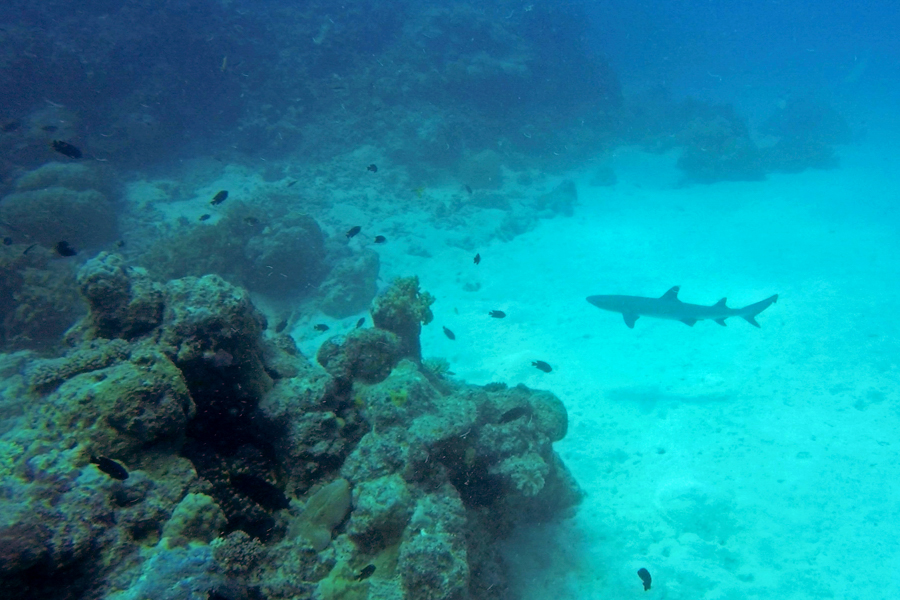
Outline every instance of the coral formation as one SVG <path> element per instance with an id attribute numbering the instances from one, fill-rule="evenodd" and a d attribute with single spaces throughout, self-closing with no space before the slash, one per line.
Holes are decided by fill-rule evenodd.
<path id="1" fill-rule="evenodd" d="M 117 221 L 110 192 L 97 174 L 85 166 L 56 163 L 50 163 L 22 176 L 17 183 L 16 191 L 0 199 L 0 220 L 13 226 L 17 235 L 16 241 L 23 243 L 37 242 L 51 249 L 59 240 L 65 240 L 77 248 L 94 247 L 114 239 L 117 231 Z"/>
<path id="2" fill-rule="evenodd" d="M 0 593 L 9 598 L 42 597 L 57 589 L 115 600 L 204 598 L 211 591 L 227 597 L 285 599 L 301 597 L 348 598 L 378 596 L 438 600 L 498 597 L 505 577 L 497 543 L 518 521 L 552 519 L 579 501 L 579 490 L 550 446 L 566 434 L 566 410 L 552 394 L 500 385 L 477 387 L 447 380 L 440 369 L 424 368 L 410 352 L 422 322 L 430 320 L 431 295 L 419 290 L 416 277 L 397 281 L 372 309 L 377 322 L 397 330 L 362 329 L 324 343 L 318 358 L 324 369 L 308 361 L 285 336 L 267 335 L 265 322 L 244 291 L 213 275 L 153 284 L 142 271 L 123 267 L 120 257 L 104 253 L 83 266 L 78 278 L 91 312 L 68 336 L 73 347 L 59 359 L 11 358 L 0 368 L 26 373 L 7 382 L 28 397 L 1 409 L 17 426 L 0 430 L 0 472 L 4 473 L 0 533 Z M 93 456 L 110 457 L 129 471 L 127 479 L 114 479 L 88 460 Z"/>
<path id="3" fill-rule="evenodd" d="M 68 261 L 55 261 L 49 251 L 38 246 L 25 253 L 28 244 L 0 245 L 0 343 L 7 350 L 24 349 L 46 350 L 58 343 L 67 329 L 85 312 L 84 303 L 77 291 L 74 268 Z"/>
<path id="4" fill-rule="evenodd" d="M 419 341 L 420 326 L 429 324 L 434 317 L 429 307 L 436 300 L 430 293 L 419 291 L 419 282 L 417 277 L 398 278 L 385 293 L 374 300 L 372 311 L 373 322 L 377 327 L 391 332 L 399 336 L 401 347 L 399 355 L 421 361 L 421 349 Z"/>
<path id="5" fill-rule="evenodd" d="M 316 289 L 326 272 L 324 239 L 321 230 L 315 220 L 307 214 L 278 207 L 237 203 L 229 206 L 223 218 L 214 224 L 190 227 L 185 223 L 170 235 L 158 240 L 142 258 L 153 278 L 165 280 L 189 276 L 216 274 L 232 283 L 256 291 L 279 296 L 300 293 L 307 294 Z"/>

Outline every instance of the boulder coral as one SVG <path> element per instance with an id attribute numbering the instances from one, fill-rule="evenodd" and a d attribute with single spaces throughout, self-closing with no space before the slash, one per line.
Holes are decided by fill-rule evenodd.
<path id="1" fill-rule="evenodd" d="M 51 249 L 59 240 L 66 240 L 75 248 L 94 247 L 116 238 L 117 220 L 110 188 L 97 173 L 83 165 L 73 165 L 58 163 L 51 163 L 23 175 L 18 181 L 16 191 L 0 199 L 0 220 L 13 225 L 23 244 L 26 239 Z"/>

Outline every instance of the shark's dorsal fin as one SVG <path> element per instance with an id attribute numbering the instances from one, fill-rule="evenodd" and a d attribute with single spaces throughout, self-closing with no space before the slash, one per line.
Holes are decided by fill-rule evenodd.
<path id="1" fill-rule="evenodd" d="M 727 308 L 726 305 L 727 298 L 723 298 L 715 304 L 714 303 L 713 307 L 718 308 Z"/>
<path id="2" fill-rule="evenodd" d="M 674 286 L 668 290 L 660 299 L 666 300 L 673 301 L 678 301 L 678 294 L 681 286 Z"/>

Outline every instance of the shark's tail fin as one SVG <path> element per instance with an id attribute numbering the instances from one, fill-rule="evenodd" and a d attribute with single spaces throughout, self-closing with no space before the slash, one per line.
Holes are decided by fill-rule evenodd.
<path id="1" fill-rule="evenodd" d="M 778 295 L 776 294 L 766 299 L 743 308 L 740 316 L 752 325 L 756 327 L 760 327 L 759 323 L 755 320 L 755 316 L 757 315 L 777 301 Z"/>

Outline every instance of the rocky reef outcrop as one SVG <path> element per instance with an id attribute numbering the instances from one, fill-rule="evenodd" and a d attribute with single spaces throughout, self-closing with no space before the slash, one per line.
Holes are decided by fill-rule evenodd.
<path id="1" fill-rule="evenodd" d="M 111 254 L 102 254 L 82 267 L 77 281 L 91 312 L 69 334 L 70 350 L 55 359 L 36 359 L 26 354 L 4 357 L 0 436 L 0 593 L 3 598 L 204 599 L 212 592 L 226 598 L 318 599 L 379 598 L 450 600 L 509 598 L 498 542 L 518 523 L 557 518 L 579 502 L 580 491 L 551 446 L 566 434 L 567 416 L 562 402 L 550 393 L 497 384 L 479 387 L 452 380 L 418 356 L 418 329 L 430 320 L 431 296 L 419 290 L 416 278 L 399 280 L 373 307 L 374 327 L 327 340 L 314 363 L 298 352 L 291 339 L 271 332 L 245 291 L 217 276 L 185 277 L 160 285 Z"/>

